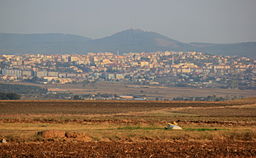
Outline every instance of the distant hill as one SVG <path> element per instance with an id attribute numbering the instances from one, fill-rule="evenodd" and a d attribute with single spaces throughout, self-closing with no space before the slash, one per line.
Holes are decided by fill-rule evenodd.
<path id="1" fill-rule="evenodd" d="M 106 37 L 99 39 L 94 40 L 90 42 L 90 48 L 88 48 L 92 51 L 109 51 L 118 52 L 116 51 L 124 52 L 128 52 L 159 51 L 172 50 L 176 51 L 181 50 L 188 50 L 192 47 L 188 44 L 177 41 L 169 38 L 160 34 L 152 32 L 146 32 L 141 30 L 137 30 L 131 29 L 132 30 L 127 30 L 120 32 L 117 33 L 111 36 Z"/>
<path id="2" fill-rule="evenodd" d="M 212 54 L 220 55 L 233 56 L 239 56 L 256 57 L 256 42 L 244 42 L 242 43 L 224 44 L 220 44 L 202 43 L 191 43 L 191 45 L 195 47 L 197 51 L 200 51 Z"/>
<path id="3" fill-rule="evenodd" d="M 0 54 L 23 54 L 28 53 L 33 54 L 37 53 L 48 54 L 54 54 L 67 53 L 72 54 L 76 53 L 80 54 L 84 54 L 88 52 L 103 52 L 107 51 L 124 53 L 131 52 L 141 52 L 164 51 L 168 50 L 171 51 L 199 51 L 212 54 L 223 55 L 233 55 L 241 56 L 256 57 L 256 42 L 250 42 L 227 44 L 196 43 L 184 43 L 154 32 L 148 32 L 136 29 L 130 29 L 115 34 L 110 36 L 98 39 L 92 39 L 85 37 L 73 35 L 63 34 L 0 34 Z"/>

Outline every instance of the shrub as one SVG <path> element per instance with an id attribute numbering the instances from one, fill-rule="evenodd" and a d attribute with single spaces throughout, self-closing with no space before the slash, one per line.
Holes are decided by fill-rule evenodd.
<path id="1" fill-rule="evenodd" d="M 19 100 L 20 99 L 20 95 L 19 95 L 15 93 L 4 93 L 0 92 L 0 100 Z"/>

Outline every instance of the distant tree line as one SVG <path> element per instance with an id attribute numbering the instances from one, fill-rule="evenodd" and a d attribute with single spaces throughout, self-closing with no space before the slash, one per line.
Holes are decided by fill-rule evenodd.
<path id="1" fill-rule="evenodd" d="M 200 97 L 179 97 L 173 98 L 173 100 L 178 101 L 222 101 L 229 100 L 240 99 L 244 97 L 242 96 L 228 96 L 220 97 L 219 95 L 219 97 L 215 95 L 210 95 L 212 96 Z"/>
<path id="2" fill-rule="evenodd" d="M 24 85 L 8 84 L 0 84 L 0 89 L 2 92 L 9 93 L 26 94 L 43 94 L 47 93 L 47 89 L 35 86 L 28 85 Z"/>
<path id="3" fill-rule="evenodd" d="M 228 99 L 223 97 L 218 97 L 215 95 L 211 95 L 213 96 L 201 97 L 179 97 L 173 98 L 173 100 L 178 101 L 223 101 Z"/>
<path id="4" fill-rule="evenodd" d="M 0 100 L 19 100 L 21 96 L 15 93 L 6 93 L 0 92 Z"/>

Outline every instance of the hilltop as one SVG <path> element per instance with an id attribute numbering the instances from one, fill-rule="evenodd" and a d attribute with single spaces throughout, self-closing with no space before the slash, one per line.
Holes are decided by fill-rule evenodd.
<path id="1" fill-rule="evenodd" d="M 165 51 L 199 51 L 212 54 L 221 55 L 236 56 L 240 56 L 255 57 L 256 42 L 249 42 L 237 43 L 223 44 L 201 43 L 186 43 L 175 40 L 161 34 L 153 32 L 149 32 L 137 29 L 131 29 L 122 31 L 109 36 L 97 39 L 93 39 L 86 37 L 74 35 L 66 34 L 58 34 L 54 33 L 48 34 L 13 34 L 5 33 L 0 34 L 0 54 L 27 54 L 25 53 L 34 54 L 38 53 L 45 54 L 62 54 L 66 53 L 71 54 L 83 54 L 89 52 L 103 52 L 107 51 L 116 53 L 117 52 L 123 53 L 132 52 L 142 52 Z"/>

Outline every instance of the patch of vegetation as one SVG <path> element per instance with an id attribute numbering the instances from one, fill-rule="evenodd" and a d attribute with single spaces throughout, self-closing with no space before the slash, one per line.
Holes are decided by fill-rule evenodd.
<path id="1" fill-rule="evenodd" d="M 214 131 L 223 130 L 227 130 L 225 129 L 221 129 L 213 128 L 215 129 L 209 128 L 186 128 L 183 130 L 192 131 Z"/>
<path id="2" fill-rule="evenodd" d="M 218 97 L 215 95 L 211 95 L 213 96 L 201 97 L 176 97 L 172 99 L 175 101 L 221 101 L 230 100 L 237 99 L 237 96 L 230 96 L 222 97 Z"/>
<path id="3" fill-rule="evenodd" d="M 133 126 L 127 126 L 123 127 L 116 128 L 119 130 L 154 130 L 165 129 L 163 128 L 146 127 L 134 126 Z"/>
<path id="4" fill-rule="evenodd" d="M 24 94 L 43 94 L 47 93 L 47 89 L 42 88 L 40 87 L 28 85 L 24 85 L 8 84 L 0 84 L 0 91 L 7 93 L 11 93 Z"/>
<path id="5" fill-rule="evenodd" d="M 20 99 L 20 95 L 19 95 L 15 93 L 4 93 L 0 92 L 0 100 L 19 100 Z"/>

